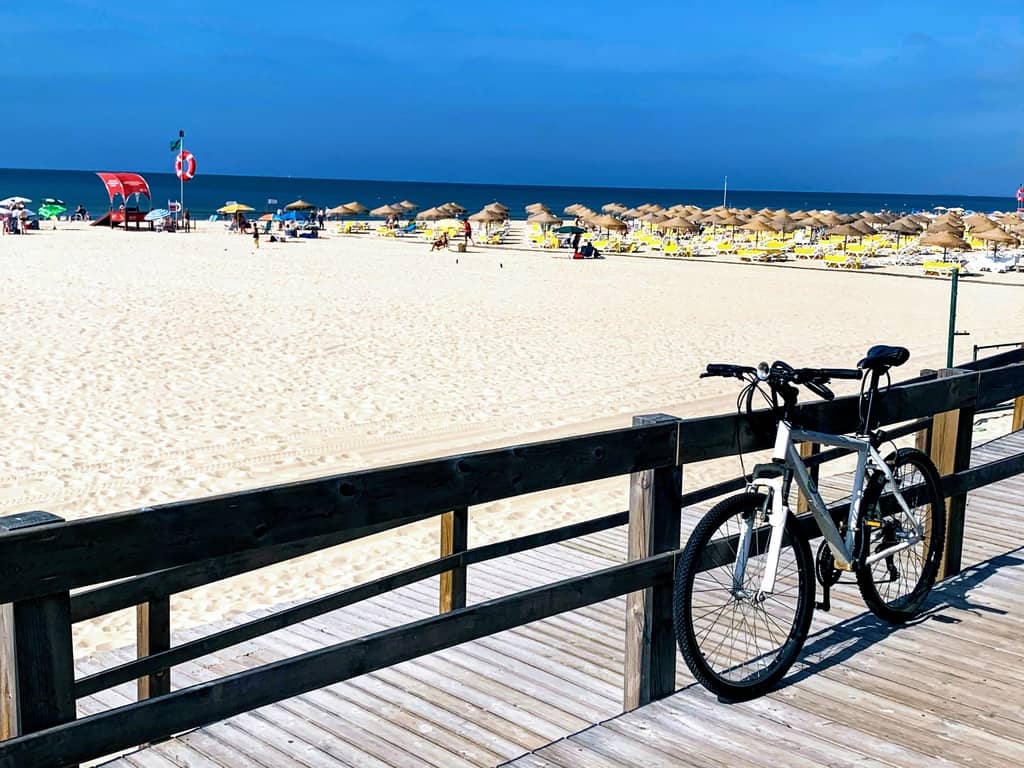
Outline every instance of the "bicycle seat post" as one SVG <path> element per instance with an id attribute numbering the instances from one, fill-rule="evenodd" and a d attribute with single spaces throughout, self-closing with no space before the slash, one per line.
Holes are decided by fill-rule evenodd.
<path id="1" fill-rule="evenodd" d="M 867 401 L 867 406 L 863 423 L 861 426 L 861 431 L 863 435 L 871 434 L 875 395 L 877 395 L 878 385 L 882 372 L 877 368 L 871 369 L 870 382 L 866 395 Z"/>

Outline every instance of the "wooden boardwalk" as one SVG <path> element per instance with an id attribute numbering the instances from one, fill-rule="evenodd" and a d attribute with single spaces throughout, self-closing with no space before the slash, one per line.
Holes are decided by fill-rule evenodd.
<path id="1" fill-rule="evenodd" d="M 1009 765 L 1024 762 L 1024 515 L 1024 477 L 1019 476 L 969 494 L 963 574 L 936 587 L 925 618 L 896 631 L 867 614 L 852 582 L 834 588 L 832 613 L 818 612 L 803 657 L 778 690 L 758 701 L 724 706 L 691 681 L 680 660 L 675 696 L 622 715 L 625 598 L 619 598 L 476 641 L 247 713 L 108 762 L 110 768 L 336 766 L 594 766 L 724 765 L 737 766 L 888 766 Z M 172 686 L 178 688 L 434 614 L 438 583 L 432 579 L 173 669 Z M 625 529 L 618 529 L 469 568 L 469 602 L 480 601 L 625 561 Z M 123 686 L 79 702 L 81 716 L 134 700 L 134 687 Z M 974 466 L 1024 449 L 1024 435 L 1017 433 L 974 450 Z M 78 673 L 83 674 L 132 658 L 132 649 L 80 662 Z M 207 634 L 206 629 L 175 633 L 176 642 Z M 684 534 L 699 516 L 684 514 Z"/>

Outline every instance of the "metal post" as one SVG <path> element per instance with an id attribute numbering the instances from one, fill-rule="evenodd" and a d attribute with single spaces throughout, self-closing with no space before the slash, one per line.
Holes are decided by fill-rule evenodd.
<path id="1" fill-rule="evenodd" d="M 180 190 L 178 218 L 179 228 L 180 228 L 183 221 L 184 211 L 185 207 L 184 202 L 184 195 L 183 191 L 184 187 L 184 173 L 179 178 L 180 186 Z M 179 150 L 179 158 L 185 152 L 184 139 L 185 134 L 183 130 L 179 130 L 179 137 L 180 141 Z"/>
<path id="2" fill-rule="evenodd" d="M 954 339 L 956 334 L 955 330 L 958 284 L 958 269 L 953 269 L 951 275 L 951 289 L 947 348 L 946 367 L 953 368 Z"/>

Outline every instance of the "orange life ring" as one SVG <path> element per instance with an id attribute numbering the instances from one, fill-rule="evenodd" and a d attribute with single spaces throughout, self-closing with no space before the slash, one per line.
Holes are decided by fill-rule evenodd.
<path id="1" fill-rule="evenodd" d="M 175 163 L 175 171 L 178 178 L 184 181 L 188 181 L 195 177 L 196 169 L 196 161 L 194 155 L 190 152 L 186 150 L 182 150 L 177 156 Z"/>

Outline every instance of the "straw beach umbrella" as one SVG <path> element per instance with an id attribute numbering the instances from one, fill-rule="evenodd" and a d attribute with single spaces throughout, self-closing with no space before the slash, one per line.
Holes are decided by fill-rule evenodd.
<path id="1" fill-rule="evenodd" d="M 919 245 L 928 245 L 936 247 L 941 247 L 943 250 L 943 261 L 946 261 L 947 253 L 949 249 L 960 250 L 970 250 L 970 245 L 955 233 L 946 231 L 939 232 L 929 232 L 922 236 L 919 241 Z"/>
<path id="2" fill-rule="evenodd" d="M 667 230 L 675 230 L 690 233 L 699 231 L 699 226 L 688 219 L 681 216 L 674 216 L 659 223 L 657 227 Z"/>
<path id="3" fill-rule="evenodd" d="M 628 226 L 622 221 L 609 214 L 607 214 L 593 218 L 594 224 L 610 231 L 612 230 L 621 231 L 628 229 Z"/>
<path id="4" fill-rule="evenodd" d="M 283 209 L 287 211 L 296 211 L 315 210 L 316 206 L 306 201 L 300 199 L 288 204 Z"/>
<path id="5" fill-rule="evenodd" d="M 561 225 L 563 220 L 549 212 L 544 211 L 527 218 L 528 222 L 536 223 L 546 228 L 552 225 Z"/>
<path id="6" fill-rule="evenodd" d="M 326 216 L 334 216 L 341 217 L 355 215 L 357 212 L 345 205 L 339 205 L 326 211 Z"/>
<path id="7" fill-rule="evenodd" d="M 382 205 L 370 211 L 370 215 L 376 217 L 389 217 L 405 213 L 405 209 L 395 205 Z"/>
<path id="8" fill-rule="evenodd" d="M 352 211 L 356 214 L 360 214 L 368 212 L 369 209 L 358 201 L 352 201 L 341 206 Z"/>
<path id="9" fill-rule="evenodd" d="M 1018 245 L 1018 238 L 998 228 L 994 227 L 993 228 L 974 233 L 973 237 L 983 241 L 993 243 L 993 254 L 995 254 L 999 245 Z"/>
<path id="10" fill-rule="evenodd" d="M 418 209 L 418 205 L 408 200 L 404 200 L 396 204 L 396 207 L 400 207 L 406 211 L 410 211 Z"/>
<path id="11" fill-rule="evenodd" d="M 843 245 L 844 251 L 849 237 L 863 238 L 864 234 L 861 230 L 849 223 L 844 223 L 832 227 L 825 231 L 827 235 L 844 236 L 844 241 Z"/>
<path id="12" fill-rule="evenodd" d="M 437 221 L 448 218 L 448 214 L 436 208 L 429 208 L 416 214 L 416 220 L 427 221 Z"/>

